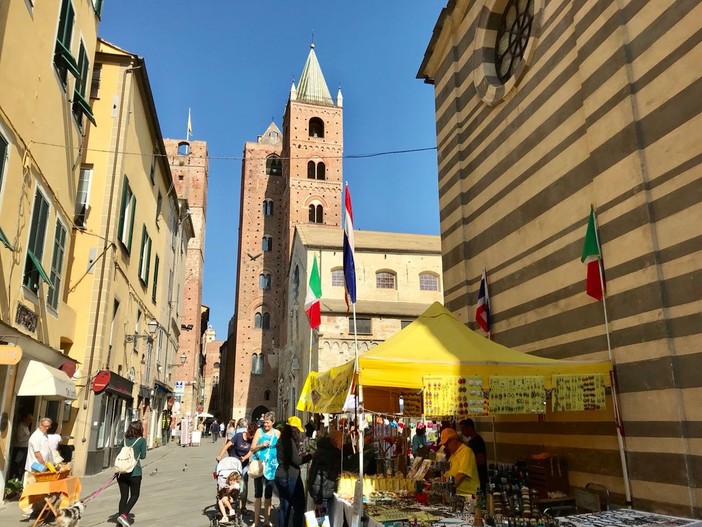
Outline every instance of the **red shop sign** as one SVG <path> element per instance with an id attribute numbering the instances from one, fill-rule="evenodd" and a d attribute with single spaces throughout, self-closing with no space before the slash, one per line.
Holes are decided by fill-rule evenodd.
<path id="1" fill-rule="evenodd" d="M 100 370 L 96 375 L 93 381 L 93 391 L 97 394 L 101 392 L 106 388 L 110 381 L 111 375 L 110 371 L 104 370 Z"/>

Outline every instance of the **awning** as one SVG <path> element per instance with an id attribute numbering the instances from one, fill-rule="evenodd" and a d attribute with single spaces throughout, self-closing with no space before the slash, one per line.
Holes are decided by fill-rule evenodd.
<path id="1" fill-rule="evenodd" d="M 18 371 L 18 379 L 20 379 L 19 388 L 17 392 L 17 396 L 39 396 L 47 398 L 72 399 L 77 399 L 75 385 L 65 372 L 38 361 L 31 360 L 21 364 Z"/>

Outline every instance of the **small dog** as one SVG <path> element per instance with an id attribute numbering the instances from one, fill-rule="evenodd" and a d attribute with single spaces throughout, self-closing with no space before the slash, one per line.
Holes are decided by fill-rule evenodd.
<path id="1" fill-rule="evenodd" d="M 55 522 L 55 527 L 77 527 L 84 512 L 85 507 L 82 501 L 77 501 L 76 503 L 69 507 L 61 509 L 58 511 Z"/>

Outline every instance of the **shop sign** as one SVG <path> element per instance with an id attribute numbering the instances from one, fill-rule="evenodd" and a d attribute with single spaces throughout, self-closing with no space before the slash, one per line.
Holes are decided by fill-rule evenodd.
<path id="1" fill-rule="evenodd" d="M 178 396 L 179 395 L 184 395 L 185 391 L 185 381 L 175 381 L 174 386 L 174 395 Z"/>
<path id="2" fill-rule="evenodd" d="M 93 389 L 94 393 L 98 394 L 105 390 L 109 383 L 111 376 L 111 372 L 107 370 L 102 370 L 97 373 L 93 381 Z"/>
<path id="3" fill-rule="evenodd" d="M 69 378 L 73 378 L 75 374 L 77 367 L 77 363 L 69 360 L 65 362 L 58 368 L 62 371 L 67 374 Z"/>
<path id="4" fill-rule="evenodd" d="M 21 347 L 12 345 L 0 345 L 0 365 L 13 365 L 18 364 L 22 356 L 22 351 Z"/>

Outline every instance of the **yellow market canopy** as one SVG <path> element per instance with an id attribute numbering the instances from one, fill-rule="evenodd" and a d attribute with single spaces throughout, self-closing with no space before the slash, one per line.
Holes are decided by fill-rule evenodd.
<path id="1" fill-rule="evenodd" d="M 359 384 L 364 387 L 364 408 L 380 411 L 390 411 L 388 403 L 401 393 L 418 392 L 424 387 L 423 380 L 425 376 L 482 376 L 484 388 L 488 388 L 490 376 L 543 376 L 546 389 L 552 388 L 552 375 L 575 375 L 602 374 L 608 386 L 611 361 L 561 360 L 539 357 L 509 348 L 480 336 L 466 326 L 437 301 L 425 311 L 420 317 L 396 334 L 359 357 Z M 310 405 L 311 398 L 303 389 L 297 409 L 309 411 L 319 411 L 315 405 Z M 320 377 L 328 376 L 330 372 L 312 372 L 318 385 L 322 383 Z M 326 412 L 339 412 L 343 409 L 327 404 Z M 328 398 L 319 392 L 314 398 L 321 401 Z"/>

